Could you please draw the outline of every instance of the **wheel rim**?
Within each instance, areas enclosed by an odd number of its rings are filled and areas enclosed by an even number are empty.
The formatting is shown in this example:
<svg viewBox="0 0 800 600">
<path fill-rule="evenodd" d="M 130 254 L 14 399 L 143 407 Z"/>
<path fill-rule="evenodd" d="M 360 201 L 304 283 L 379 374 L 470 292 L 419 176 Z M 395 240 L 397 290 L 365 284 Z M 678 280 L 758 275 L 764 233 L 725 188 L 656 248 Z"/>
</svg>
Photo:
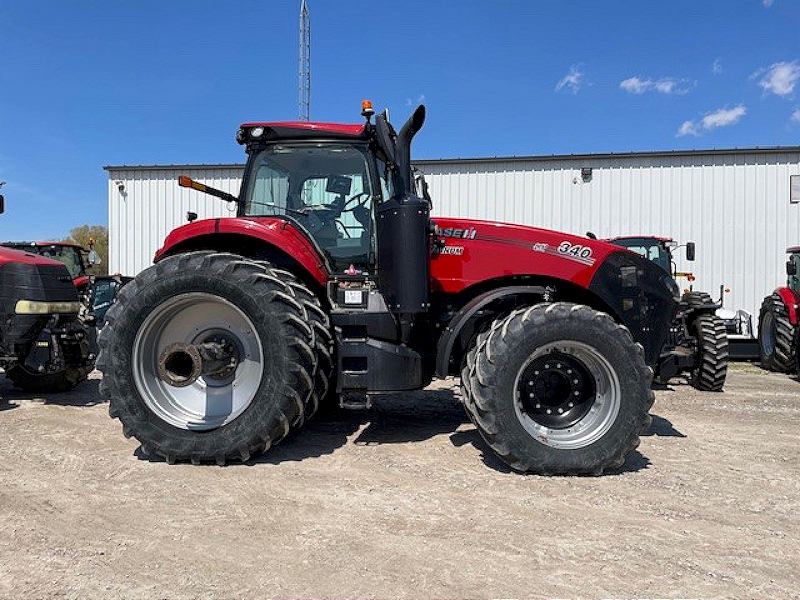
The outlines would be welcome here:
<svg viewBox="0 0 800 600">
<path fill-rule="evenodd" d="M 260 385 L 264 366 L 260 339 L 251 321 L 239 308 L 221 297 L 206 293 L 194 292 L 173 297 L 157 306 L 142 323 L 134 340 L 133 357 L 133 374 L 136 387 L 148 408 L 159 418 L 178 428 L 197 431 L 214 429 L 232 421 L 244 412 L 251 403 Z M 197 344 L 216 339 L 224 338 L 235 346 L 238 360 L 235 370 L 217 376 L 202 376 L 186 387 L 176 387 L 168 384 L 158 375 L 158 360 L 164 349 L 174 343 Z"/>
<path fill-rule="evenodd" d="M 775 345 L 775 320 L 771 312 L 765 312 L 761 326 L 763 351 L 766 356 L 770 356 L 774 353 Z"/>
<path fill-rule="evenodd" d="M 621 398 L 621 386 L 616 372 L 606 358 L 590 345 L 575 341 L 560 341 L 541 346 L 527 359 L 518 372 L 515 382 L 515 411 L 518 419 L 528 433 L 543 444 L 560 449 L 573 449 L 590 445 L 602 437 L 611 427 L 619 413 Z"/>
</svg>

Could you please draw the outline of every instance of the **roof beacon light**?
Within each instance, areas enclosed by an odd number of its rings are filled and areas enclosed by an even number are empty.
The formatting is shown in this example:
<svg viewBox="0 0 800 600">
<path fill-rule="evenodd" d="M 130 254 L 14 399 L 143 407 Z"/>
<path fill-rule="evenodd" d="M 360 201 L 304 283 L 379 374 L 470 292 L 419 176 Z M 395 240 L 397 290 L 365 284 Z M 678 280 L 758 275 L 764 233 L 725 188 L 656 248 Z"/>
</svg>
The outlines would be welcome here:
<svg viewBox="0 0 800 600">
<path fill-rule="evenodd" d="M 362 110 L 361 114 L 369 121 L 374 114 L 375 110 L 374 112 L 373 105 L 371 100 L 363 100 L 362 103 Z"/>
</svg>

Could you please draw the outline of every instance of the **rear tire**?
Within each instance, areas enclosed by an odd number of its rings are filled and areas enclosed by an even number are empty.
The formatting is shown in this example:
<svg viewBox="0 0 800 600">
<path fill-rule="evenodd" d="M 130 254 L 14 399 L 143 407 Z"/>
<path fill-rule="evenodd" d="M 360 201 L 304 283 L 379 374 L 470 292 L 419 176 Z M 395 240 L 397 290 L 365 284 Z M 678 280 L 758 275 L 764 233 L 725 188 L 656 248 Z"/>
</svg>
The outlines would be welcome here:
<svg viewBox="0 0 800 600">
<path fill-rule="evenodd" d="M 758 336 L 760 351 L 760 360 L 762 367 L 770 371 L 785 372 L 792 372 L 796 369 L 795 347 L 795 327 L 791 324 L 785 304 L 779 294 L 774 293 L 764 299 L 760 311 Z"/>
<path fill-rule="evenodd" d="M 110 397 L 110 415 L 121 420 L 125 436 L 138 438 L 145 453 L 161 456 L 169 462 L 190 460 L 194 463 L 214 461 L 221 465 L 230 460 L 245 460 L 277 443 L 302 424 L 316 409 L 315 397 L 330 373 L 329 349 L 326 360 L 324 348 L 331 338 L 320 331 L 329 325 L 316 297 L 291 274 L 237 255 L 211 252 L 193 252 L 166 258 L 143 272 L 121 290 L 100 334 L 100 354 L 97 365 L 104 375 L 100 390 Z M 215 377 L 203 376 L 187 387 L 172 387 L 159 377 L 156 365 L 159 352 L 173 342 L 199 343 L 221 336 L 237 345 L 239 358 L 235 371 Z"/>
<path fill-rule="evenodd" d="M 18 364 L 6 370 L 6 376 L 16 386 L 25 391 L 36 393 L 56 393 L 69 391 L 85 380 L 92 367 L 77 368 L 77 367 L 69 368 L 57 373 L 42 374 L 31 371 L 23 366 Z"/>
<path fill-rule="evenodd" d="M 727 333 L 723 321 L 715 315 L 707 313 L 698 316 L 695 320 L 695 325 L 697 340 L 697 350 L 696 365 L 692 372 L 690 380 L 691 385 L 697 389 L 705 391 L 721 391 L 725 383 L 728 365 L 728 358 L 729 354 Z"/>
<path fill-rule="evenodd" d="M 601 474 L 604 470 L 621 466 L 627 454 L 639 445 L 639 435 L 651 422 L 648 412 L 656 397 L 651 389 L 652 371 L 644 362 L 644 350 L 632 338 L 628 330 L 607 315 L 582 305 L 555 303 L 523 308 L 495 321 L 489 331 L 479 335 L 462 372 L 462 393 L 465 409 L 485 441 L 500 458 L 516 471 L 546 474 Z"/>
</svg>

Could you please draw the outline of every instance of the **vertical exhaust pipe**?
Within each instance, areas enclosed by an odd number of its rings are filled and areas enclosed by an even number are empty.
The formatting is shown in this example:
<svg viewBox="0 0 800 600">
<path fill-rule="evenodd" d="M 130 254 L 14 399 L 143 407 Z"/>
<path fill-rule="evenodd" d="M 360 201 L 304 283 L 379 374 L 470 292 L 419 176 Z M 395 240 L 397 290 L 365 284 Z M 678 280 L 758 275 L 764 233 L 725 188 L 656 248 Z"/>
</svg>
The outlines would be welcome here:
<svg viewBox="0 0 800 600">
<path fill-rule="evenodd" d="M 414 322 L 421 313 L 427 313 L 429 306 L 429 206 L 427 201 L 416 196 L 412 171 L 410 147 L 415 134 L 421 129 L 425 119 L 425 107 L 420 105 L 395 137 L 391 135 L 391 127 L 385 119 L 378 122 L 378 135 L 383 136 L 382 145 L 388 145 L 395 167 L 395 178 L 397 190 L 395 196 L 379 205 L 376 210 L 378 250 L 378 261 L 381 266 L 380 289 L 391 311 L 397 315 L 400 324 L 402 342 L 409 342 Z"/>
</svg>

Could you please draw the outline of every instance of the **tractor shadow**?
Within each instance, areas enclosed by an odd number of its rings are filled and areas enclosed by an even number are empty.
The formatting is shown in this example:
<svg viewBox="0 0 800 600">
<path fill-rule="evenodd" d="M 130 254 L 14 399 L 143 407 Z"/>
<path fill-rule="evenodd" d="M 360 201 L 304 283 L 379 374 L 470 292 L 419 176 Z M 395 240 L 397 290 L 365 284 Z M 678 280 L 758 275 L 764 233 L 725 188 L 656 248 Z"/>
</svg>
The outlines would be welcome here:
<svg viewBox="0 0 800 600">
<path fill-rule="evenodd" d="M 18 403 L 11 403 L 7 398 L 5 392 L 0 398 L 0 412 L 5 411 L 12 410 L 20 407 Z"/>
<path fill-rule="evenodd" d="M 364 446 L 421 442 L 439 435 L 452 433 L 468 421 L 455 390 L 449 389 L 430 389 L 377 396 L 369 410 L 353 411 L 339 408 L 333 401 L 321 406 L 314 418 L 304 425 L 302 429 L 265 454 L 251 460 L 246 464 L 277 464 L 288 461 L 297 461 L 329 454 L 349 443 Z"/>
<path fill-rule="evenodd" d="M 351 411 L 339 408 L 333 403 L 322 406 L 316 416 L 299 431 L 265 454 L 253 459 L 246 464 L 278 464 L 289 461 L 299 461 L 332 453 L 349 443 L 363 446 L 421 442 L 440 435 L 449 435 L 449 441 L 456 447 L 472 445 L 487 468 L 506 474 L 514 472 L 489 447 L 469 420 L 461 404 L 456 387 L 381 395 L 376 399 L 371 409 L 363 411 Z M 649 468 L 651 461 L 637 450 L 628 455 L 625 462 L 620 468 L 607 471 L 605 475 L 612 475 L 636 472 Z M 653 414 L 653 421 L 650 427 L 642 436 L 663 436 L 686 437 L 666 419 Z"/>
<path fill-rule="evenodd" d="M 643 437 L 655 436 L 664 437 L 673 437 L 684 438 L 688 436 L 675 428 L 672 422 L 665 418 L 655 415 L 651 415 L 653 420 L 649 429 L 640 435 Z"/>
<path fill-rule="evenodd" d="M 81 383 L 72 390 L 55 393 L 42 393 L 25 391 L 15 387 L 6 379 L 0 386 L 0 394 L 3 398 L 0 402 L 0 411 L 5 408 L 4 403 L 10 400 L 21 401 L 30 401 L 47 405 L 52 405 L 76 407 L 89 407 L 106 403 L 105 399 L 99 392 L 100 379 L 89 379 Z"/>
<path fill-rule="evenodd" d="M 455 432 L 450 438 L 455 447 L 470 444 L 480 453 L 480 457 L 485 466 L 500 473 L 508 474 L 515 472 L 498 457 L 494 453 L 482 438 L 476 429 Z M 621 467 L 604 471 L 603 476 L 611 476 L 637 472 L 649 468 L 652 462 L 637 450 L 630 453 Z M 524 476 L 539 476 L 535 474 L 522 474 Z M 593 475 L 585 475 L 589 478 Z"/>
</svg>

